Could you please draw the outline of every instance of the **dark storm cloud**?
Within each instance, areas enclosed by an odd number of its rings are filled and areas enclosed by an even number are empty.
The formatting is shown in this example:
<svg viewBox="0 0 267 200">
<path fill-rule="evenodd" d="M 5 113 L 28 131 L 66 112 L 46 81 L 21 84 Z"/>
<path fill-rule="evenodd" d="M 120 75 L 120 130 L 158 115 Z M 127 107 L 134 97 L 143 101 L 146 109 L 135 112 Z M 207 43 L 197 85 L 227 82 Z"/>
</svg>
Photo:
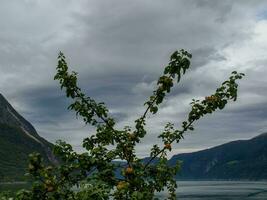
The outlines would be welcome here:
<svg viewBox="0 0 267 200">
<path fill-rule="evenodd" d="M 46 117 L 53 116 L 53 118 L 58 118 L 56 119 L 64 118 L 66 108 L 67 108 L 70 103 L 63 95 L 57 95 L 61 93 L 59 88 L 35 88 L 35 89 L 29 90 L 26 91 L 21 94 L 16 94 L 19 96 L 19 100 L 23 102 L 27 102 L 28 106 L 29 104 L 32 109 L 34 109 L 33 111 L 27 110 L 29 111 L 24 113 L 30 116 L 28 117 L 35 119 L 36 121 L 40 120 L 44 120 Z"/>
<path fill-rule="evenodd" d="M 122 0 L 106 1 L 64 1 L 23 0 L 2 2 L 0 9 L 1 16 L 0 21 L 1 28 L 0 37 L 0 90 L 10 101 L 18 111 L 31 121 L 41 135 L 53 142 L 58 139 L 65 139 L 80 150 L 82 138 L 95 131 L 76 119 L 74 113 L 66 109 L 70 102 L 65 97 L 53 77 L 56 72 L 56 57 L 59 50 L 63 51 L 67 57 L 70 69 L 79 72 L 79 84 L 85 93 L 94 98 L 99 102 L 104 101 L 110 109 L 111 114 L 118 120 L 118 127 L 125 125 L 131 125 L 135 118 L 141 115 L 144 110 L 143 104 L 151 94 L 156 85 L 157 78 L 162 74 L 163 68 L 168 62 L 169 56 L 174 50 L 182 48 L 190 51 L 193 55 L 191 69 L 182 79 L 181 83 L 173 88 L 173 93 L 167 96 L 167 100 L 160 106 L 159 117 L 149 115 L 148 126 L 150 132 L 139 148 L 140 155 L 146 155 L 146 149 L 157 141 L 155 137 L 163 127 L 166 122 L 171 121 L 178 125 L 186 116 L 191 98 L 202 98 L 212 93 L 229 75 L 231 71 L 238 70 L 246 73 L 247 77 L 240 84 L 240 97 L 238 102 L 231 105 L 224 111 L 208 117 L 197 124 L 195 134 L 188 134 L 183 142 L 177 147 L 176 152 L 191 151 L 212 146 L 235 139 L 248 138 L 262 132 L 266 131 L 267 113 L 265 95 L 267 88 L 266 76 L 267 72 L 265 55 L 267 48 L 266 40 L 267 26 L 265 15 L 267 8 L 266 2 L 258 0 L 254 1 L 214 1 L 210 0 L 186 1 L 171 0 L 167 2 L 152 0 L 143 1 L 139 0 L 133 1 Z"/>
</svg>

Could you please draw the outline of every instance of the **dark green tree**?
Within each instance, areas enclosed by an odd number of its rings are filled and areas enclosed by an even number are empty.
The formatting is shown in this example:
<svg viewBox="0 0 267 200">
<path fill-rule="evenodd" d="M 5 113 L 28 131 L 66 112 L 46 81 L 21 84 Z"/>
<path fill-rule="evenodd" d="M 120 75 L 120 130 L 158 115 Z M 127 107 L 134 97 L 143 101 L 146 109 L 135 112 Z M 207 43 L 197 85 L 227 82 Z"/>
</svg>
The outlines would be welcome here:
<svg viewBox="0 0 267 200">
<path fill-rule="evenodd" d="M 110 114 L 104 103 L 96 101 L 90 97 L 86 96 L 77 85 L 77 72 L 68 72 L 68 66 L 63 53 L 59 52 L 58 61 L 57 72 L 54 78 L 59 81 L 62 90 L 66 91 L 66 96 L 73 100 L 68 108 L 76 112 L 76 115 L 81 117 L 85 123 L 95 127 L 95 133 L 83 140 L 83 146 L 86 150 L 85 153 L 78 153 L 73 150 L 71 145 L 59 140 L 54 149 L 54 153 L 61 159 L 61 164 L 54 166 L 45 166 L 39 154 L 34 154 L 30 155 L 29 173 L 32 177 L 34 181 L 31 190 L 23 190 L 17 193 L 15 199 L 22 200 L 34 200 L 38 199 L 51 200 L 85 200 L 120 199 L 143 200 L 156 199 L 155 193 L 167 189 L 169 192 L 167 199 L 176 199 L 175 191 L 177 187 L 175 176 L 180 168 L 180 163 L 173 167 L 169 166 L 167 161 L 167 153 L 172 150 L 172 144 L 180 142 L 185 132 L 194 130 L 193 124 L 202 117 L 224 107 L 231 100 L 236 101 L 238 85 L 236 81 L 245 75 L 241 73 L 233 72 L 228 80 L 223 83 L 212 95 L 208 96 L 201 100 L 192 100 L 191 105 L 191 110 L 188 114 L 187 119 L 181 123 L 181 127 L 177 128 L 173 123 L 167 123 L 163 132 L 158 136 L 162 141 L 161 145 L 156 145 L 152 146 L 149 160 L 145 162 L 137 156 L 135 151 L 138 144 L 146 134 L 149 134 L 146 129 L 146 118 L 149 113 L 156 114 L 165 97 L 171 90 L 175 84 L 180 82 L 182 76 L 189 69 L 190 65 L 191 54 L 184 50 L 180 50 L 173 53 L 168 64 L 164 69 L 163 75 L 159 77 L 156 89 L 145 103 L 145 111 L 139 118 L 135 120 L 135 127 L 126 127 L 121 130 L 116 128 L 116 123 Z M 121 168 L 122 178 L 116 177 L 114 171 Z M 113 162 L 117 160 L 125 161 L 125 165 L 120 162 Z"/>
</svg>

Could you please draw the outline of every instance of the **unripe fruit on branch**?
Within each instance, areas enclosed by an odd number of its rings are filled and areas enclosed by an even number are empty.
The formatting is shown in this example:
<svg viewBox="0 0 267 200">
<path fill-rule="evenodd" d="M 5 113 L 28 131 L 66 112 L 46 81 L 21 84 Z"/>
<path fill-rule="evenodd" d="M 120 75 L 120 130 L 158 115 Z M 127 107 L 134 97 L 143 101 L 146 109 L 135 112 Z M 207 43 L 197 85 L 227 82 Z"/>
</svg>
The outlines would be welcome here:
<svg viewBox="0 0 267 200">
<path fill-rule="evenodd" d="M 51 186 L 48 186 L 47 189 L 48 192 L 51 192 L 55 189 Z"/>
<path fill-rule="evenodd" d="M 219 98 L 213 95 L 211 96 L 209 96 L 205 97 L 205 100 L 211 102 L 217 101 L 218 99 Z"/>
<path fill-rule="evenodd" d="M 45 183 L 45 187 L 48 192 L 52 192 L 54 189 L 53 185 L 51 180 L 46 180 Z"/>
<path fill-rule="evenodd" d="M 125 171 L 126 174 L 129 175 L 133 174 L 134 171 L 132 167 L 127 167 Z"/>
<path fill-rule="evenodd" d="M 136 136 L 133 132 L 132 134 L 128 134 L 128 138 L 131 140 L 133 140 L 137 137 Z"/>
<path fill-rule="evenodd" d="M 170 143 L 166 143 L 164 147 L 165 147 L 165 149 L 171 150 L 171 144 Z"/>
<path fill-rule="evenodd" d="M 120 181 L 117 186 L 117 189 L 120 190 L 127 188 L 128 184 L 124 181 Z"/>
</svg>

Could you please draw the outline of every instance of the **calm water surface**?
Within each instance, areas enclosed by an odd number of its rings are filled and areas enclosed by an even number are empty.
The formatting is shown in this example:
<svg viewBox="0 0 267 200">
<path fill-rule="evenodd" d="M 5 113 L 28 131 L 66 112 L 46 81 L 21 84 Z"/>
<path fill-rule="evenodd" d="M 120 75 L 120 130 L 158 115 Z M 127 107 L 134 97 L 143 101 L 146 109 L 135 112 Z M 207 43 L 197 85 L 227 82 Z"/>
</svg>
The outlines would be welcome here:
<svg viewBox="0 0 267 200">
<path fill-rule="evenodd" d="M 267 182 L 235 181 L 178 181 L 177 198 L 179 200 L 267 200 Z M 0 184 L 0 191 L 10 190 L 15 191 L 22 188 L 29 187 L 28 185 L 18 183 L 16 184 Z M 157 195 L 160 199 L 164 199 L 167 197 L 167 193 L 161 193 Z"/>
<path fill-rule="evenodd" d="M 248 182 L 240 181 L 178 181 L 177 198 L 179 200 L 267 200 L 267 182 L 256 182 L 246 181 Z M 166 193 L 159 194 L 160 199 L 164 199 L 166 197 Z"/>
</svg>

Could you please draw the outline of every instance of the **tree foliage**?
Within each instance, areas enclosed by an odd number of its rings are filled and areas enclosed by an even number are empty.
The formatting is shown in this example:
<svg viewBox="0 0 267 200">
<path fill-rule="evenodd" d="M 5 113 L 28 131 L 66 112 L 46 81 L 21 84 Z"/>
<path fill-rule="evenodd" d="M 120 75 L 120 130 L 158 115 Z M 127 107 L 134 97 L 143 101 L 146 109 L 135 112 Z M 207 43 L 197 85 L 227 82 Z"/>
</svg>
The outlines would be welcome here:
<svg viewBox="0 0 267 200">
<path fill-rule="evenodd" d="M 173 86 L 181 81 L 181 77 L 186 73 L 190 66 L 191 54 L 184 50 L 180 50 L 173 53 L 168 64 L 164 69 L 163 75 L 159 77 L 156 88 L 145 103 L 145 111 L 139 118 L 135 120 L 135 127 L 130 127 L 126 126 L 122 129 L 117 129 L 115 121 L 110 114 L 104 103 L 96 101 L 82 92 L 77 83 L 77 72 L 69 72 L 65 57 L 60 51 L 58 58 L 57 72 L 54 78 L 59 81 L 61 89 L 65 91 L 67 97 L 73 100 L 68 108 L 76 112 L 76 115 L 81 117 L 85 123 L 95 127 L 96 132 L 84 139 L 82 144 L 86 151 L 82 153 L 75 152 L 70 144 L 62 141 L 58 141 L 54 149 L 54 153 L 61 159 L 61 164 L 54 166 L 45 166 L 40 155 L 35 153 L 30 155 L 29 172 L 33 180 L 32 189 L 19 191 L 16 195 L 15 199 L 22 200 L 34 200 L 38 199 L 57 200 L 86 200 L 93 199 L 98 200 L 111 199 L 115 199 L 119 200 L 124 199 L 138 200 L 147 199 L 157 199 L 154 194 L 167 188 L 169 195 L 167 199 L 176 199 L 175 191 L 177 187 L 175 176 L 181 167 L 179 162 L 174 166 L 168 166 L 167 153 L 172 150 L 172 144 L 180 142 L 186 132 L 194 130 L 193 123 L 206 115 L 214 112 L 219 109 L 223 109 L 229 101 L 236 101 L 238 85 L 236 81 L 244 76 L 242 73 L 232 72 L 230 78 L 226 81 L 211 95 L 199 100 L 193 99 L 190 104 L 191 108 L 186 120 L 182 122 L 180 128 L 171 123 L 167 123 L 163 132 L 157 136 L 163 141 L 161 145 L 155 145 L 151 148 L 149 160 L 145 162 L 136 155 L 136 147 L 144 137 L 148 133 L 146 129 L 146 120 L 148 113 L 155 115 L 167 94 L 171 92 Z M 121 169 L 121 177 L 114 176 L 117 169 Z M 113 162 L 117 160 L 125 161 L 126 165 L 120 162 Z"/>
</svg>

